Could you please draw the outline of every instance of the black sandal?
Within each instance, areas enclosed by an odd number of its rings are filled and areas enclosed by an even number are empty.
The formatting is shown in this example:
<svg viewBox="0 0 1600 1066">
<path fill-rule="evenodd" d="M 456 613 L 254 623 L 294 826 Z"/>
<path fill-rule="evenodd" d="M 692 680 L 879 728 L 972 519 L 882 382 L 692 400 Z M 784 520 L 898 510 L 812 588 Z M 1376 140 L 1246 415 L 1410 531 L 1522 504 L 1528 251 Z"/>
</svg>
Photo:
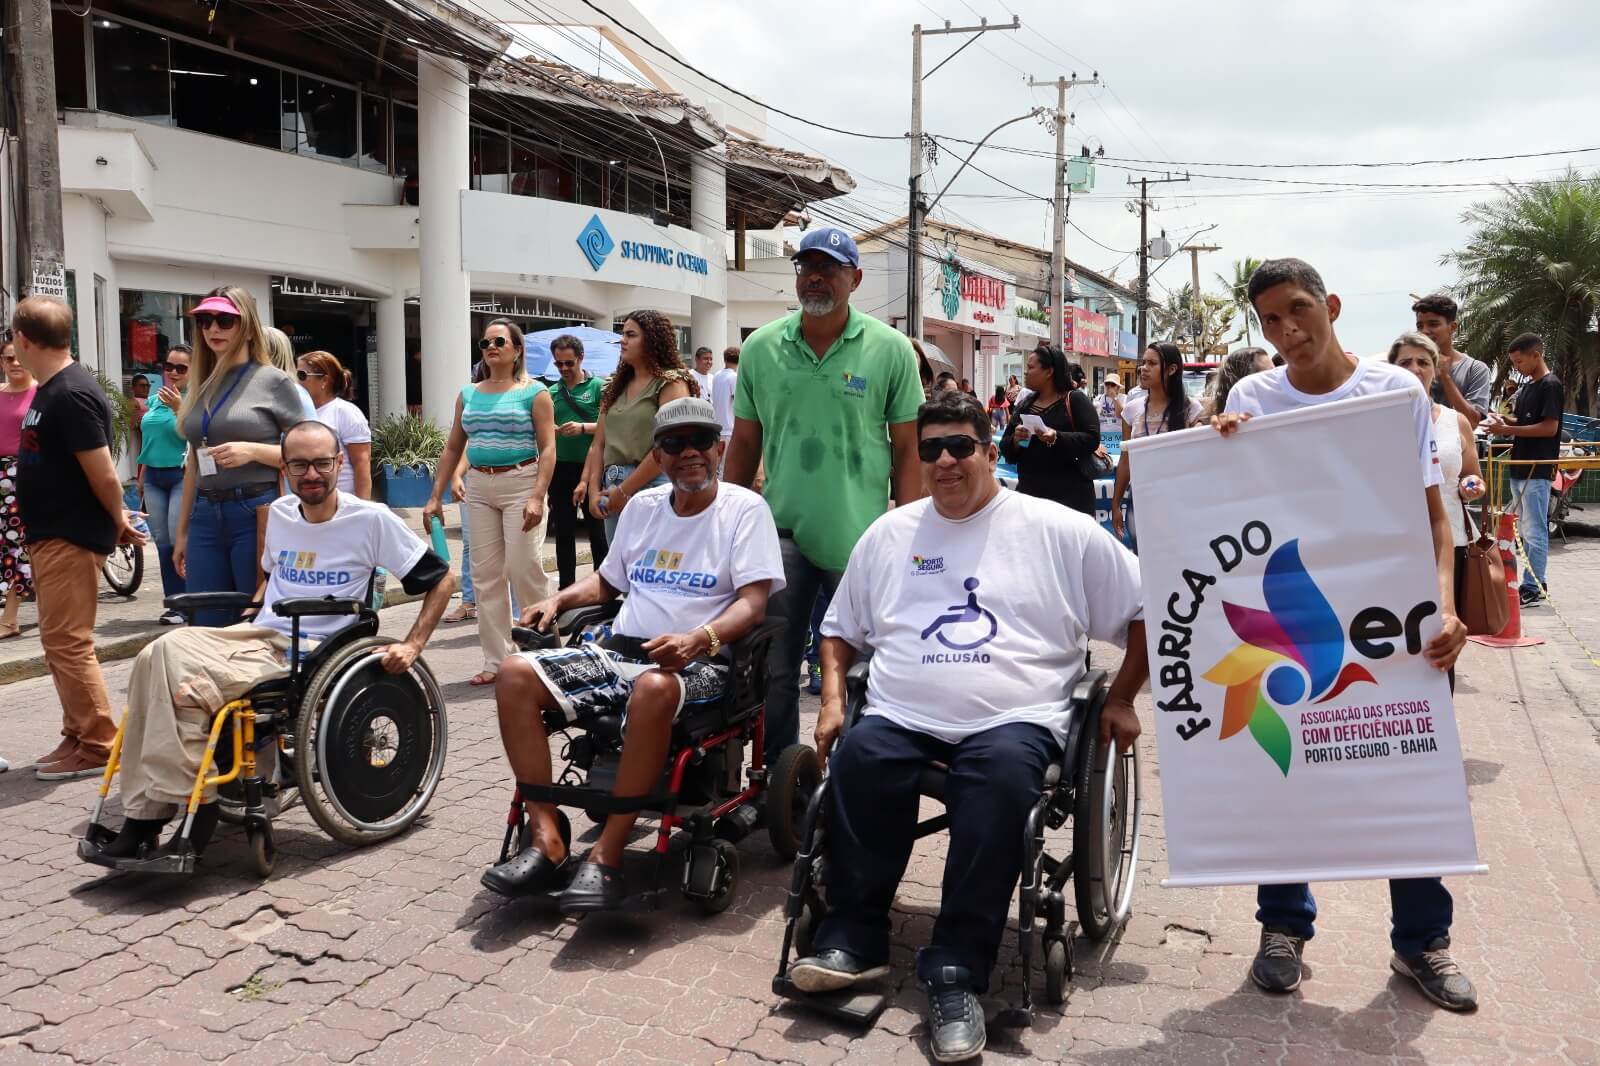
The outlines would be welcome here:
<svg viewBox="0 0 1600 1066">
<path fill-rule="evenodd" d="M 560 895 L 559 906 L 562 914 L 575 914 L 620 909 L 626 900 L 625 884 L 621 868 L 586 860 L 579 865 L 570 882 Z"/>
<path fill-rule="evenodd" d="M 553 862 L 534 845 L 530 845 L 512 858 L 485 871 L 480 878 L 480 883 L 491 891 L 509 898 L 518 898 L 552 890 L 562 885 L 571 873 L 573 864 L 570 854 L 559 863 Z"/>
</svg>

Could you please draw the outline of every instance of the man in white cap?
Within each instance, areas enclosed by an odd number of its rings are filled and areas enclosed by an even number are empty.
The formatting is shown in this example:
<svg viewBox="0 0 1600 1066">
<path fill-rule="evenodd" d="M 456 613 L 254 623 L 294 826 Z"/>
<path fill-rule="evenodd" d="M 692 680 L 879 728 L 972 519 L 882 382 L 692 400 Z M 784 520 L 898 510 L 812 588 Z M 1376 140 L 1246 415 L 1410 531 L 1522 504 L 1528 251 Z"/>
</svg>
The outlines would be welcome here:
<svg viewBox="0 0 1600 1066">
<path fill-rule="evenodd" d="M 537 789 L 552 784 L 552 762 L 542 714 L 558 709 L 570 723 L 599 714 L 625 712 L 624 745 L 612 794 L 622 798 L 650 794 L 665 763 L 674 721 L 685 708 L 721 700 L 729 671 L 724 651 L 765 620 L 769 595 L 785 587 L 776 523 L 762 498 L 749 490 L 716 480 L 722 454 L 721 427 L 710 401 L 687 396 L 661 406 L 654 419 L 653 456 L 670 484 L 640 491 L 624 512 L 604 564 L 589 576 L 523 611 L 522 624 L 544 629 L 563 611 L 626 597 L 609 636 L 577 647 L 514 654 L 502 664 L 495 684 L 499 724 L 507 759 L 528 802 L 532 838 L 527 848 L 483 874 L 484 886 L 512 898 L 564 886 L 559 903 L 564 914 L 614 909 L 625 900 L 620 862 L 638 812 L 611 813 L 587 860 L 579 864 L 567 852 L 559 832 L 554 805 L 536 800 Z"/>
</svg>

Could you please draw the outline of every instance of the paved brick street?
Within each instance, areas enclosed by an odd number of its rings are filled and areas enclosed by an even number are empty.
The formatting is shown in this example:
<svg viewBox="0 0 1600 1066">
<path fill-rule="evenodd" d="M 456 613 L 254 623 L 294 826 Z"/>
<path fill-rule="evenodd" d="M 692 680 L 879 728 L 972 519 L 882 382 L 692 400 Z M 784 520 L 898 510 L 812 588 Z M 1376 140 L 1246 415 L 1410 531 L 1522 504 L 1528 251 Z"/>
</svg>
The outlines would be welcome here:
<svg viewBox="0 0 1600 1066">
<path fill-rule="evenodd" d="M 929 930 L 937 904 L 941 851 L 935 841 L 921 844 L 899 899 L 894 1003 L 873 1031 L 861 1036 L 780 1005 L 768 990 L 782 929 L 778 916 L 786 874 L 760 834 L 742 844 L 743 878 L 730 911 L 705 919 L 676 897 L 660 913 L 566 921 L 491 896 L 477 881 L 498 850 L 508 789 L 489 697 L 463 683 L 477 661 L 475 633 L 460 626 L 442 630 L 427 657 L 447 686 L 452 724 L 448 774 L 424 822 L 403 838 L 357 853 L 329 842 L 299 807 L 276 822 L 282 852 L 276 875 L 264 885 L 253 881 L 238 831 L 223 827 L 201 875 L 184 882 L 105 878 L 73 855 L 95 784 L 36 782 L 25 764 L 54 743 L 59 713 L 47 678 L 5 686 L 0 749 L 15 766 L 0 782 L 0 1063 L 23 1062 L 424 1062 L 719 1063 L 927 1062 L 920 991 L 908 974 L 912 951 Z M 1456 879 L 1456 952 L 1485 1000 L 1475 1017 L 1438 1012 L 1388 971 L 1386 888 L 1374 882 L 1320 888 L 1322 918 L 1302 992 L 1273 1000 L 1255 992 L 1244 974 L 1257 943 L 1248 888 L 1162 890 L 1164 838 L 1158 803 L 1147 813 L 1144 866 L 1133 918 L 1121 938 L 1098 952 L 1079 941 L 1079 973 L 1063 1010 L 1040 1009 L 1030 1033 L 991 1032 L 989 1059 L 1114 1063 L 1600 1062 L 1600 881 L 1600 675 L 1549 607 L 1525 618 L 1546 645 L 1510 652 L 1468 647 L 1457 701 L 1485 877 Z M 1600 540 L 1555 547 L 1550 576 L 1563 612 L 1590 644 L 1600 641 Z M 386 631 L 400 633 L 415 607 L 386 611 Z M 1153 801 L 1160 782 L 1148 744 L 1145 781 Z M 107 669 L 114 694 L 126 684 L 128 662 Z M 1000 991 L 1009 998 L 1017 975 L 1011 967 Z"/>
</svg>

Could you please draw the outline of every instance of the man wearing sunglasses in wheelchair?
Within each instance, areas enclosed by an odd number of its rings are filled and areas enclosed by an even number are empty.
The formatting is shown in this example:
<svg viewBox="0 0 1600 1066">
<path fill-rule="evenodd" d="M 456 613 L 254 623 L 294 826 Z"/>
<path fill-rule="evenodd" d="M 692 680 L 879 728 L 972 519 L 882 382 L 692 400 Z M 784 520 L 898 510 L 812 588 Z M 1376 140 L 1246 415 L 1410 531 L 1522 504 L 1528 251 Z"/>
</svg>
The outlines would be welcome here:
<svg viewBox="0 0 1600 1066">
<path fill-rule="evenodd" d="M 941 905 L 930 943 L 919 951 L 915 968 L 929 995 L 929 1034 L 935 1059 L 958 1062 L 981 1053 L 987 1036 L 979 995 L 986 992 L 1023 862 L 1025 826 L 1044 789 L 1047 769 L 1061 760 L 1075 706 L 1070 695 L 1086 670 L 1089 639 L 1122 643 L 1128 651 L 1100 715 L 1101 743 L 1130 747 L 1141 731 L 1131 702 L 1147 677 L 1137 559 L 1089 518 L 1059 504 L 1014 493 L 997 485 L 989 418 L 976 398 L 948 391 L 921 406 L 916 424 L 927 497 L 879 517 L 857 544 L 822 627 L 823 692 L 815 739 L 820 754 L 831 754 L 823 847 L 828 869 L 826 912 L 812 936 L 810 954 L 788 970 L 794 988 L 805 994 L 832 993 L 888 974 L 892 901 L 916 839 L 920 775 L 933 762 L 947 766 L 943 798 L 950 826 Z M 861 651 L 872 653 L 864 714 L 845 731 L 846 674 Z"/>
<path fill-rule="evenodd" d="M 125 822 L 114 838 L 93 832 L 80 848 L 82 857 L 106 866 L 158 855 L 161 828 L 189 803 L 218 711 L 263 683 L 288 676 L 291 633 L 298 620 L 301 657 L 357 619 L 350 614 L 309 614 L 294 620 L 275 613 L 274 604 L 303 598 L 363 599 L 376 566 L 401 575 L 408 593 L 426 593 L 420 614 L 405 639 L 382 649 L 382 667 L 392 675 L 409 671 L 447 606 L 456 582 L 447 565 L 388 508 L 337 490 L 341 451 L 337 434 L 322 422 L 304 421 L 289 428 L 282 441 L 285 469 L 293 495 L 281 497 L 270 507 L 261 566 L 265 572 L 257 597 L 262 605 L 255 620 L 223 628 L 185 628 L 166 634 L 140 651 L 130 673 L 127 712 L 118 741 Z M 187 846 L 202 853 L 220 817 L 215 785 L 206 788 L 188 826 Z"/>
<path fill-rule="evenodd" d="M 599 841 L 581 864 L 567 852 L 556 808 L 540 791 L 552 783 L 552 759 L 543 716 L 558 711 L 568 724 L 603 714 L 624 713 L 623 747 L 612 793 L 618 800 L 647 796 L 663 774 L 675 722 L 687 709 L 719 703 L 728 681 L 728 664 L 718 653 L 753 632 L 765 618 L 768 596 L 785 586 L 776 523 L 762 498 L 749 490 L 716 480 L 722 452 L 721 425 L 709 400 L 687 397 L 663 404 L 653 419 L 653 455 L 670 484 L 645 491 L 628 504 L 604 563 L 592 575 L 524 611 L 521 624 L 546 632 L 557 615 L 574 608 L 607 603 L 625 594 L 611 634 L 574 647 L 518 652 L 502 663 L 495 689 L 500 727 L 507 758 L 527 806 L 531 834 L 525 847 L 485 872 L 481 882 L 492 891 L 512 898 L 558 892 L 558 907 L 566 915 L 617 909 L 627 903 L 621 860 L 639 810 L 618 810 L 607 816 Z"/>
</svg>

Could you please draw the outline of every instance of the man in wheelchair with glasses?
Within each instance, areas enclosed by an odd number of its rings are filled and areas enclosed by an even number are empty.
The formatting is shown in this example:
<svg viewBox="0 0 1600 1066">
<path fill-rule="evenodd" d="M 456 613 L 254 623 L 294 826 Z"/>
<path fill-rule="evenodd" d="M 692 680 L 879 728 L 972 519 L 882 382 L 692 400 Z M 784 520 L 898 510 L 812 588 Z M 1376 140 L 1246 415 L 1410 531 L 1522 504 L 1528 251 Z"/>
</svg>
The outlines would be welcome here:
<svg viewBox="0 0 1600 1066">
<path fill-rule="evenodd" d="M 131 859 L 155 850 L 162 828 L 190 799 L 217 711 L 260 684 L 289 675 L 292 620 L 274 613 L 274 603 L 306 597 L 364 598 L 376 566 L 403 576 L 403 586 L 412 594 L 426 593 L 420 614 L 406 637 L 383 650 L 382 666 L 392 675 L 409 671 L 446 608 L 456 582 L 446 562 L 431 551 L 389 508 L 336 490 L 342 451 L 335 431 L 318 421 L 304 421 L 288 429 L 282 440 L 284 466 L 292 492 L 271 504 L 260 565 L 265 572 L 258 593 L 262 606 L 255 620 L 222 628 L 185 628 L 166 634 L 140 651 L 132 667 L 120 752 L 121 794 L 126 818 L 118 835 L 97 846 L 102 859 Z M 302 655 L 355 620 L 352 615 L 321 615 L 300 619 L 300 650 Z M 220 817 L 215 785 L 205 790 L 188 839 L 196 852 L 203 851 Z"/>
<path fill-rule="evenodd" d="M 601 714 L 624 712 L 623 746 L 612 795 L 620 799 L 647 796 L 663 774 L 675 720 L 687 709 L 719 703 L 728 681 L 728 664 L 718 651 L 741 640 L 764 621 L 768 597 L 785 585 L 776 525 L 764 501 L 754 492 L 716 480 L 722 449 L 720 423 L 709 400 L 685 397 L 663 405 L 653 419 L 653 455 L 670 484 L 641 492 L 628 503 L 604 564 L 590 576 L 524 611 L 521 624 L 545 631 L 561 612 L 625 597 L 611 634 L 578 646 L 516 653 L 502 664 L 495 687 L 500 730 L 508 761 L 527 803 L 531 841 L 516 854 L 485 871 L 481 883 L 503 896 L 520 897 L 559 890 L 559 909 L 567 914 L 616 909 L 626 901 L 621 861 L 639 810 L 611 812 L 594 847 L 582 863 L 567 853 L 554 804 L 542 800 L 539 789 L 552 783 L 552 759 L 543 715 L 557 710 L 570 723 Z"/>
<path fill-rule="evenodd" d="M 888 974 L 891 904 L 911 853 L 919 809 L 918 775 L 931 763 L 945 763 L 949 837 L 940 911 L 929 944 L 918 951 L 917 974 L 928 990 L 930 1038 L 935 1059 L 953 1063 L 979 1054 L 987 1040 L 979 995 L 986 991 L 1023 861 L 1025 825 L 1067 737 L 1073 687 L 1085 671 L 1088 640 L 1121 642 L 1128 649 L 1101 716 L 1101 738 L 1127 749 L 1141 732 L 1132 701 L 1148 676 L 1137 559 L 1091 519 L 1057 503 L 1021 495 L 998 487 L 989 418 L 975 397 L 943 392 L 920 408 L 916 428 L 928 497 L 878 518 L 856 546 L 822 628 L 823 693 L 816 734 L 818 752 L 831 757 L 824 847 L 829 874 L 826 915 L 814 932 L 812 954 L 795 962 L 788 975 L 803 993 L 833 992 Z M 872 653 L 865 711 L 843 737 L 847 670 L 865 649 Z"/>
</svg>

